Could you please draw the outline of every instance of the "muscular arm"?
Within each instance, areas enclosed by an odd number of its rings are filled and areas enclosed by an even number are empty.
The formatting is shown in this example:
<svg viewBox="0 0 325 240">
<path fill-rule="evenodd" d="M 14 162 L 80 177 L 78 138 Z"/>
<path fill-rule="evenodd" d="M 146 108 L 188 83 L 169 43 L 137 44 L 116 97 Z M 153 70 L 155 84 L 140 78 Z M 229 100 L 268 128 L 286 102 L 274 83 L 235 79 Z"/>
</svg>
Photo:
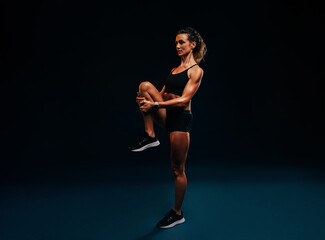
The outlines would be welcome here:
<svg viewBox="0 0 325 240">
<path fill-rule="evenodd" d="M 190 77 L 188 82 L 183 91 L 182 96 L 173 99 L 158 103 L 160 108 L 173 107 L 182 107 L 187 106 L 191 99 L 194 95 L 199 87 L 203 76 L 203 71 L 201 68 L 197 68 L 192 70 L 189 77 Z M 164 87 L 163 90 L 165 89 Z"/>
</svg>

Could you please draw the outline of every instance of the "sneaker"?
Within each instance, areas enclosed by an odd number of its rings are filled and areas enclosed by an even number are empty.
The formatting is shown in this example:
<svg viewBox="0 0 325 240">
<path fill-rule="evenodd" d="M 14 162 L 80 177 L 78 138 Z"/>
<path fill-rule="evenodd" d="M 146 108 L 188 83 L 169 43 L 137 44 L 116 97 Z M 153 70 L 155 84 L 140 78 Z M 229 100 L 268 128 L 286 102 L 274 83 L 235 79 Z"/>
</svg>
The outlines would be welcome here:
<svg viewBox="0 0 325 240">
<path fill-rule="evenodd" d="M 183 217 L 183 213 L 182 211 L 182 215 L 177 215 L 175 211 L 172 208 L 165 216 L 164 218 L 157 223 L 157 227 L 160 228 L 169 228 L 173 227 L 177 225 L 185 222 L 185 218 Z"/>
<path fill-rule="evenodd" d="M 149 134 L 145 132 L 145 134 L 139 139 L 137 143 L 130 147 L 129 148 L 131 151 L 135 152 L 139 152 L 144 150 L 148 148 L 155 147 L 161 145 L 157 137 L 153 138 L 148 135 Z"/>
</svg>

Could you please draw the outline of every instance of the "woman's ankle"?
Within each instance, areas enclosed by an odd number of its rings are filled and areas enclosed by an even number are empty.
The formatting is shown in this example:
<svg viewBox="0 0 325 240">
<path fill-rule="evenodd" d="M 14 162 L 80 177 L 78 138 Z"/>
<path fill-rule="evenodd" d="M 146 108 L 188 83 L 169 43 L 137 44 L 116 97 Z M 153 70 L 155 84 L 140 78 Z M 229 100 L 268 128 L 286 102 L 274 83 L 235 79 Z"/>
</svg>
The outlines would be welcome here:
<svg viewBox="0 0 325 240">
<path fill-rule="evenodd" d="M 154 138 L 155 138 L 155 132 L 153 131 L 145 131 L 148 135 L 149 137 Z"/>
<path fill-rule="evenodd" d="M 176 210 L 174 207 L 173 209 L 176 213 L 178 215 L 182 215 L 182 211 L 180 210 Z"/>
</svg>

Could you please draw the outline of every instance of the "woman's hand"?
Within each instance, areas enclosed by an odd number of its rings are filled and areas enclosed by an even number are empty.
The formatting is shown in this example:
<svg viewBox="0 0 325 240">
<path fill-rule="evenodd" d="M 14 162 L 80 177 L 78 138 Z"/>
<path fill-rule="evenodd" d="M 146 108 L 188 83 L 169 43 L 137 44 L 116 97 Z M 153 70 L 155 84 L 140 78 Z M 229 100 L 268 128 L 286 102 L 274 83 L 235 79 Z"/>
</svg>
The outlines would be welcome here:
<svg viewBox="0 0 325 240">
<path fill-rule="evenodd" d="M 154 103 L 150 101 L 147 101 L 144 97 L 142 100 L 141 99 L 139 103 L 140 107 L 140 111 L 145 112 L 147 112 L 154 107 Z"/>
<path fill-rule="evenodd" d="M 136 102 L 138 103 L 140 111 L 144 112 L 148 112 L 150 109 L 154 107 L 154 103 L 150 101 L 148 101 L 143 97 L 140 96 L 138 92 L 137 95 Z"/>
<path fill-rule="evenodd" d="M 145 98 L 140 96 L 138 92 L 137 94 L 136 101 L 140 108 L 141 105 L 140 104 L 141 101 L 145 99 Z"/>
</svg>

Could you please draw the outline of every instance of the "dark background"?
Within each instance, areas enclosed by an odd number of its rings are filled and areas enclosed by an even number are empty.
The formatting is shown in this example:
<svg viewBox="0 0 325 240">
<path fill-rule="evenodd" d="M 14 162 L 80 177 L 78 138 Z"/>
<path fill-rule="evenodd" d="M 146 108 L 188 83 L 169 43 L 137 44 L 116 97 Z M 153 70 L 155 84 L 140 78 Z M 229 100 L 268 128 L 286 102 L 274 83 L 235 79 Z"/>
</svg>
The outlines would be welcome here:
<svg viewBox="0 0 325 240">
<path fill-rule="evenodd" d="M 179 64 L 174 45 L 175 34 L 180 27 L 191 26 L 198 30 L 204 38 L 208 48 L 207 61 L 200 63 L 205 72 L 202 83 L 192 102 L 194 121 L 189 159 L 193 162 L 204 165 L 224 159 L 245 164 L 252 163 L 301 164 L 322 167 L 324 155 L 324 135 L 322 129 L 324 121 L 324 89 L 321 83 L 324 77 L 323 29 L 320 6 L 310 1 L 299 2 L 267 1 L 231 1 L 204 3 L 153 1 L 149 3 L 135 2 L 94 1 L 55 1 L 11 2 L 3 3 L 5 20 L 1 52 L 2 77 L 1 82 L 2 179 L 15 179 L 30 173 L 35 177 L 35 172 L 46 174 L 66 167 L 89 166 L 106 167 L 138 161 L 142 163 L 150 162 L 156 155 L 165 156 L 168 162 L 168 134 L 162 130 L 156 129 L 162 144 L 161 148 L 138 155 L 130 154 L 127 148 L 143 130 L 142 120 L 135 101 L 138 86 L 141 81 L 150 81 L 160 90 L 170 70 Z"/>
</svg>

